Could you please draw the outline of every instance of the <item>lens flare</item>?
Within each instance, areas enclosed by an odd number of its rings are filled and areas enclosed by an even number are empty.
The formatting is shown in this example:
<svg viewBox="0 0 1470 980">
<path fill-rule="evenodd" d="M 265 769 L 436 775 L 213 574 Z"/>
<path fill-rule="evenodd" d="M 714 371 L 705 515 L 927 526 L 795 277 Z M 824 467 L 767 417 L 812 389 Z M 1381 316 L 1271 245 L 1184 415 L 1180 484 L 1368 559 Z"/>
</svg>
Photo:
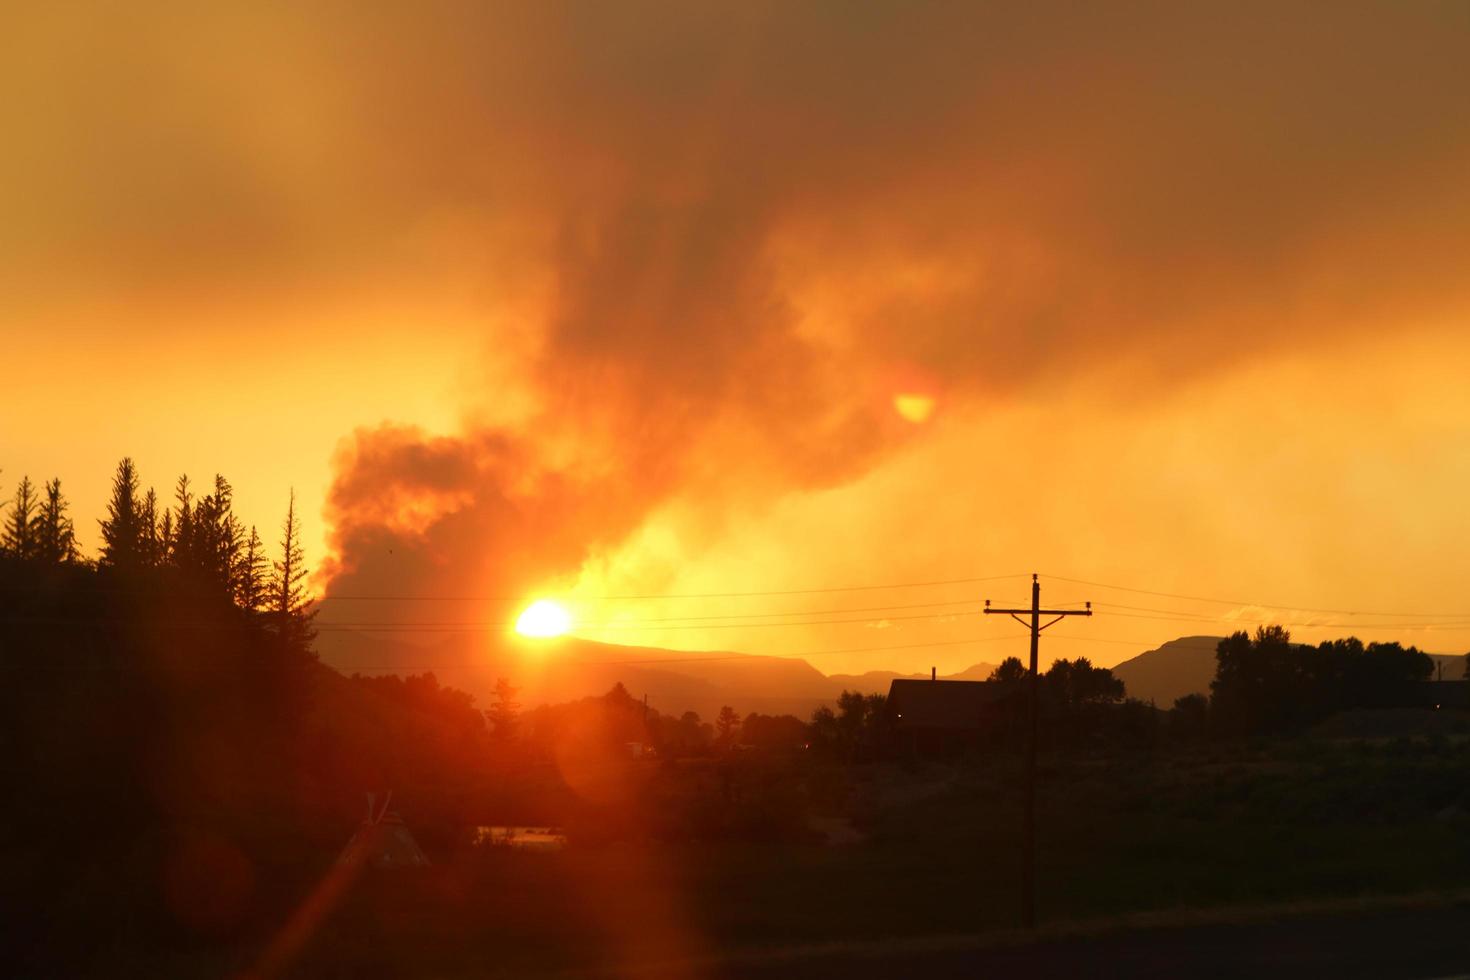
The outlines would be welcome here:
<svg viewBox="0 0 1470 980">
<path fill-rule="evenodd" d="M 519 634 L 530 637 L 552 637 L 564 635 L 572 628 L 572 617 L 564 607 L 553 601 L 545 599 L 539 599 L 530 604 L 519 616 L 514 627 Z"/>
</svg>

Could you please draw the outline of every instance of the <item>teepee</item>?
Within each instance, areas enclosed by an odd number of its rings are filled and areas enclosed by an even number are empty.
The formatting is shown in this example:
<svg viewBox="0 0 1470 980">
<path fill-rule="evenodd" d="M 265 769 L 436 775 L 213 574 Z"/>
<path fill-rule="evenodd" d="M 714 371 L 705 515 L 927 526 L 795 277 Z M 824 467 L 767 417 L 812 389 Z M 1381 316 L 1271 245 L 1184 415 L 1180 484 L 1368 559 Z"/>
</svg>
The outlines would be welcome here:
<svg viewBox="0 0 1470 980">
<path fill-rule="evenodd" d="M 385 795 L 381 808 L 375 807 L 376 794 L 367 793 L 367 810 L 365 818 L 338 858 L 338 865 L 354 866 L 365 865 L 380 869 L 390 869 L 428 866 L 430 862 L 418 845 L 399 814 L 388 810 L 392 795 L 391 791 Z"/>
</svg>

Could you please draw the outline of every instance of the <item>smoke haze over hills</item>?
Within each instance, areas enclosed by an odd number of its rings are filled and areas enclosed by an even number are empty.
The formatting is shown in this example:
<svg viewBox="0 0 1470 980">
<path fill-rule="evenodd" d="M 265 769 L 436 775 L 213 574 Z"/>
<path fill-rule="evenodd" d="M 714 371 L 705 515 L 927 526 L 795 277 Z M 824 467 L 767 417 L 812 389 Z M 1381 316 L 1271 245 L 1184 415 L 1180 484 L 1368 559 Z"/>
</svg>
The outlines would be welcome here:
<svg viewBox="0 0 1470 980">
<path fill-rule="evenodd" d="M 502 676 L 518 687 L 520 701 L 528 707 L 603 694 L 620 682 L 637 698 L 647 695 L 650 707 L 675 716 L 692 709 L 708 722 L 727 704 L 741 713 L 793 714 L 805 719 L 821 704 L 832 704 L 843 690 L 886 694 L 893 678 L 928 676 L 876 671 L 861 675 L 824 674 L 806 661 L 714 651 L 694 654 L 681 651 L 605 644 L 571 638 L 537 642 L 532 645 L 502 644 L 487 654 L 483 644 L 470 637 L 450 637 L 431 644 L 407 643 L 383 637 L 345 632 L 327 634 L 318 641 L 323 661 L 344 674 L 434 673 L 440 683 L 472 693 L 482 709 L 493 704 L 495 683 Z M 946 679 L 985 680 L 994 668 L 982 662 Z"/>
</svg>

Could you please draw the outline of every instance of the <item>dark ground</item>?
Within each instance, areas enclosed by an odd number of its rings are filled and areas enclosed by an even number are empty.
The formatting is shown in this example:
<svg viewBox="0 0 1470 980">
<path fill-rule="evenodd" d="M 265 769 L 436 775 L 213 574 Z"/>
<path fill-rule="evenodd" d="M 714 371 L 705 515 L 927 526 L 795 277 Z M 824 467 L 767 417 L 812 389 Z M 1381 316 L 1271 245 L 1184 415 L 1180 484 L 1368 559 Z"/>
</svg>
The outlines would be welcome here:
<svg viewBox="0 0 1470 980">
<path fill-rule="evenodd" d="M 1470 903 L 1425 907 L 1284 918 L 1277 921 L 1128 930 L 1030 943 L 955 939 L 872 945 L 847 949 L 792 951 L 739 962 L 649 971 L 646 977 L 701 977 L 710 980 L 806 980 L 915 977 L 937 980 L 990 976 L 1010 978 L 1081 978 L 1085 977 L 1196 978 L 1273 977 L 1408 980 L 1470 976 Z"/>
<path fill-rule="evenodd" d="M 794 771 L 804 788 L 799 810 L 847 826 L 857 839 L 832 847 L 815 840 L 657 840 L 638 836 L 576 842 L 560 855 L 486 851 L 435 854 L 435 867 L 402 873 L 370 873 L 351 883 L 281 965 L 286 977 L 673 977 L 694 979 L 803 977 L 1230 977 L 1243 976 L 1436 978 L 1470 973 L 1470 748 L 1464 741 L 1395 739 L 1369 743 L 1303 742 L 1049 764 L 1044 771 L 1039 878 L 1042 939 L 1024 944 L 1016 936 L 1019 810 L 1014 774 L 992 767 L 819 767 Z M 94 945 L 68 974 L 93 976 L 237 976 L 249 970 L 332 862 L 327 853 L 297 856 L 304 877 L 272 899 L 255 935 L 206 935 L 147 950 L 121 930 L 107 946 Z M 788 811 L 763 792 L 786 777 L 760 767 L 735 780 L 732 808 L 775 821 Z M 644 785 L 647 812 L 663 813 L 676 805 L 655 780 Z M 689 790 L 695 775 L 678 769 L 669 778 Z"/>
</svg>

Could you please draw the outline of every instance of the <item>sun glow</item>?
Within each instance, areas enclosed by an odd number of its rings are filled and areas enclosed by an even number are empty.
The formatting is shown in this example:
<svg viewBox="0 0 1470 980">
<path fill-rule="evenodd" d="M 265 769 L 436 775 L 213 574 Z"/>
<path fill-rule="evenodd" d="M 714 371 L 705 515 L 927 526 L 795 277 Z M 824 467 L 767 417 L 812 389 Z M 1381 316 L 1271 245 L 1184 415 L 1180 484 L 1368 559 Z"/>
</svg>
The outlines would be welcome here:
<svg viewBox="0 0 1470 980">
<path fill-rule="evenodd" d="M 893 403 L 896 412 L 907 421 L 916 425 L 926 422 L 933 413 L 935 406 L 935 399 L 931 396 L 918 393 L 901 393 L 894 396 Z"/>
<path fill-rule="evenodd" d="M 572 617 L 566 608 L 551 600 L 539 599 L 530 604 L 519 616 L 515 624 L 515 629 L 519 634 L 530 637 L 552 637 L 564 635 L 572 628 Z"/>
</svg>

